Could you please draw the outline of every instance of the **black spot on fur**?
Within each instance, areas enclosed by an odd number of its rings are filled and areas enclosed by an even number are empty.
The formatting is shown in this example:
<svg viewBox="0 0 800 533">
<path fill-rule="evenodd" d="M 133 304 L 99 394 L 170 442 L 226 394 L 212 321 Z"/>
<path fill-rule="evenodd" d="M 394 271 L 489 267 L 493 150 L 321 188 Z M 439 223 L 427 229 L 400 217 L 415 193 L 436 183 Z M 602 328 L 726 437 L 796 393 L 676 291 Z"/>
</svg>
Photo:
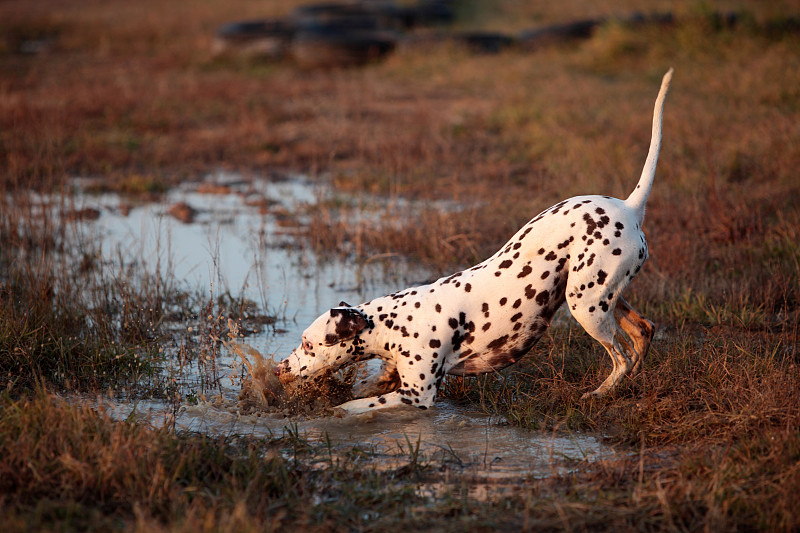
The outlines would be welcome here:
<svg viewBox="0 0 800 533">
<path fill-rule="evenodd" d="M 592 235 L 597 227 L 596 223 L 589 213 L 584 213 L 583 219 L 587 225 L 587 232 L 586 230 L 587 235 Z"/>
<path fill-rule="evenodd" d="M 455 331 L 452 337 L 451 342 L 454 351 L 458 351 L 460 348 L 462 343 L 465 339 L 465 336 L 460 333 L 459 331 Z"/>
<path fill-rule="evenodd" d="M 530 299 L 534 298 L 536 294 L 536 290 L 533 288 L 531 284 L 530 284 L 525 287 L 525 294 L 526 298 Z"/>
<path fill-rule="evenodd" d="M 549 297 L 550 297 L 549 291 L 545 290 L 541 292 L 536 296 L 536 301 L 538 305 L 543 306 L 549 301 Z"/>
<path fill-rule="evenodd" d="M 508 339 L 508 335 L 504 335 L 504 336 L 497 338 L 490 342 L 487 346 L 487 348 L 491 350 L 499 348 L 503 346 L 507 343 Z"/>
</svg>

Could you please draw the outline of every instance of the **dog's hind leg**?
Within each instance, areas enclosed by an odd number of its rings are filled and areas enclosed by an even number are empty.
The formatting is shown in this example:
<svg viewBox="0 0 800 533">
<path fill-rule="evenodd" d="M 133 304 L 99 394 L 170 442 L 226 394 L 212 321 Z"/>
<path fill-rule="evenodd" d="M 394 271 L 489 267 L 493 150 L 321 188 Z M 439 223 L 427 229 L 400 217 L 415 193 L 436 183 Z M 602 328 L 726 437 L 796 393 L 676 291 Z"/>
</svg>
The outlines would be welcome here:
<svg viewBox="0 0 800 533">
<path fill-rule="evenodd" d="M 635 349 L 630 344 L 623 334 L 623 330 L 617 321 L 615 308 L 618 300 L 620 300 L 619 296 L 604 299 L 602 305 L 587 305 L 586 298 L 580 299 L 578 295 L 572 293 L 567 295 L 567 301 L 574 317 L 579 322 L 586 332 L 603 345 L 612 360 L 613 368 L 609 375 L 597 389 L 590 393 L 584 394 L 583 398 L 594 396 L 602 396 L 613 390 L 625 376 L 631 372 L 639 358 Z"/>
<path fill-rule="evenodd" d="M 637 374 L 641 369 L 644 361 L 648 353 L 651 342 L 655 332 L 655 327 L 654 323 L 647 319 L 639 313 L 626 302 L 624 298 L 620 297 L 614 311 L 614 315 L 617 323 L 633 342 L 633 364 L 632 373 Z"/>
<path fill-rule="evenodd" d="M 611 358 L 613 366 L 612 371 L 599 387 L 590 393 L 584 394 L 582 398 L 593 396 L 604 396 L 616 388 L 622 379 L 632 371 L 634 364 L 631 356 L 633 351 L 628 343 L 619 330 L 613 316 L 609 314 L 609 319 L 595 328 L 584 326 L 588 333 L 602 344 Z"/>
</svg>

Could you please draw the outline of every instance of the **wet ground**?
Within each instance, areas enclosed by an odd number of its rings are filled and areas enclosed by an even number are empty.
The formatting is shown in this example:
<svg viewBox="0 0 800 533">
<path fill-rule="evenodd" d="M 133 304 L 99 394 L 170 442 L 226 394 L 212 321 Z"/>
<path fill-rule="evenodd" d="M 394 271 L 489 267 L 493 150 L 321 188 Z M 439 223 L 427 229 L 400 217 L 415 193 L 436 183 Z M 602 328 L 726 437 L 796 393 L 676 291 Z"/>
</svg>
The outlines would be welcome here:
<svg viewBox="0 0 800 533">
<path fill-rule="evenodd" d="M 304 327 L 325 310 L 343 300 L 355 304 L 427 279 L 431 274 L 394 257 L 389 265 L 381 260 L 357 265 L 345 258 L 319 258 L 296 237 L 309 211 L 329 199 L 332 192 L 301 178 L 287 181 L 247 180 L 235 175 L 216 175 L 206 185 L 193 184 L 170 191 L 162 200 L 134 205 L 114 194 L 76 195 L 75 210 L 95 210 L 94 220 L 81 222 L 82 229 L 100 236 L 104 256 L 139 260 L 152 272 L 168 272 L 188 290 L 207 291 L 210 296 L 226 292 L 253 300 L 262 311 L 275 315 L 278 322 L 240 340 L 264 355 L 281 359 L 297 344 Z M 222 378 L 214 390 L 194 391 L 177 402 L 156 400 L 84 399 L 96 403 L 118 418 L 136 417 L 157 425 L 170 424 L 178 428 L 213 434 L 241 434 L 276 437 L 290 430 L 311 441 L 327 444 L 333 454 L 351 454 L 354 449 L 362 450 L 371 468 L 395 468 L 415 457 L 466 474 L 479 483 L 508 484 L 525 477 L 542 477 L 567 471 L 578 462 L 612 457 L 615 451 L 604 444 L 600 435 L 526 431 L 471 408 L 438 401 L 434 409 L 424 412 L 413 409 L 394 409 L 354 416 L 295 419 L 273 414 L 243 414 L 238 403 L 241 380 Z M 219 375 L 241 376 L 241 362 L 224 348 L 217 356 Z M 189 374 L 200 370 L 189 367 L 183 370 Z M 426 489 L 436 493 L 435 483 Z"/>
<path fill-rule="evenodd" d="M 293 419 L 275 415 L 241 415 L 234 403 L 219 398 L 192 405 L 183 405 L 175 412 L 168 411 L 163 403 L 155 402 L 121 403 L 103 399 L 98 401 L 107 412 L 120 419 L 134 418 L 157 425 L 174 424 L 175 428 L 215 435 L 240 434 L 272 438 L 293 434 L 325 448 L 319 459 L 323 463 L 357 455 L 365 468 L 392 469 L 403 467 L 414 461 L 437 472 L 445 472 L 454 478 L 443 475 L 443 482 L 467 479 L 471 484 L 509 491 L 517 481 L 567 473 L 581 463 L 613 458 L 616 452 L 602 441 L 601 436 L 581 433 L 529 431 L 506 424 L 505 420 L 494 418 L 472 408 L 454 405 L 447 401 L 438 401 L 434 408 L 424 411 L 408 408 L 399 408 L 352 416 Z M 436 484 L 427 483 L 426 489 L 436 492 Z"/>
</svg>

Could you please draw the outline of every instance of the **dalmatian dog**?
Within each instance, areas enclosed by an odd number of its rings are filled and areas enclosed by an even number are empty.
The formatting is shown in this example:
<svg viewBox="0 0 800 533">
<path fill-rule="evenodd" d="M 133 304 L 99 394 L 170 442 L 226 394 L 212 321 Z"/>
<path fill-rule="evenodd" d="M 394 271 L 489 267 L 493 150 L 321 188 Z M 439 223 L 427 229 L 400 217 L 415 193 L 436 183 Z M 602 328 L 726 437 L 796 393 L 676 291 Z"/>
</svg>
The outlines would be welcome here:
<svg viewBox="0 0 800 533">
<path fill-rule="evenodd" d="M 650 147 L 641 176 L 635 189 L 625 201 L 606 196 L 580 196 L 561 201 L 530 220 L 498 252 L 480 264 L 425 285 L 413 287 L 354 306 L 342 303 L 321 315 L 303 332 L 301 345 L 276 367 L 276 373 L 290 379 L 309 379 L 327 370 L 372 358 L 381 358 L 386 372 L 371 386 L 373 395 L 346 402 L 339 407 L 352 414 L 407 404 L 424 410 L 432 405 L 445 375 L 470 376 L 496 371 L 515 363 L 529 351 L 546 330 L 555 312 L 566 302 L 573 316 L 591 336 L 601 343 L 611 357 L 614 369 L 598 388 L 583 397 L 602 396 L 613 390 L 626 375 L 640 371 L 655 331 L 654 324 L 635 311 L 621 296 L 624 290 L 640 270 L 649 253 L 642 227 L 648 197 L 653 184 L 661 140 L 663 105 L 672 77 L 672 68 L 664 75 L 655 106 Z"/>
</svg>

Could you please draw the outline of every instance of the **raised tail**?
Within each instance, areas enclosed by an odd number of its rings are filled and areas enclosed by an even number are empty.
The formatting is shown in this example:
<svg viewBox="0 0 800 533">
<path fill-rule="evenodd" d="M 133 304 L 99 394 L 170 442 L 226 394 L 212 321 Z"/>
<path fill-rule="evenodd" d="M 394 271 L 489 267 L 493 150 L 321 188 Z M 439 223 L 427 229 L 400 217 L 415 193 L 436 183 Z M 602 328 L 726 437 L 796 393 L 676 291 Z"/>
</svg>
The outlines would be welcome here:
<svg viewBox="0 0 800 533">
<path fill-rule="evenodd" d="M 673 70 L 671 67 L 663 78 L 658 96 L 655 103 L 651 139 L 647 158 L 638 184 L 625 202 L 630 208 L 636 211 L 640 225 L 644 220 L 646 204 L 653 185 L 662 136 L 663 110 L 664 101 L 672 78 Z"/>
</svg>

